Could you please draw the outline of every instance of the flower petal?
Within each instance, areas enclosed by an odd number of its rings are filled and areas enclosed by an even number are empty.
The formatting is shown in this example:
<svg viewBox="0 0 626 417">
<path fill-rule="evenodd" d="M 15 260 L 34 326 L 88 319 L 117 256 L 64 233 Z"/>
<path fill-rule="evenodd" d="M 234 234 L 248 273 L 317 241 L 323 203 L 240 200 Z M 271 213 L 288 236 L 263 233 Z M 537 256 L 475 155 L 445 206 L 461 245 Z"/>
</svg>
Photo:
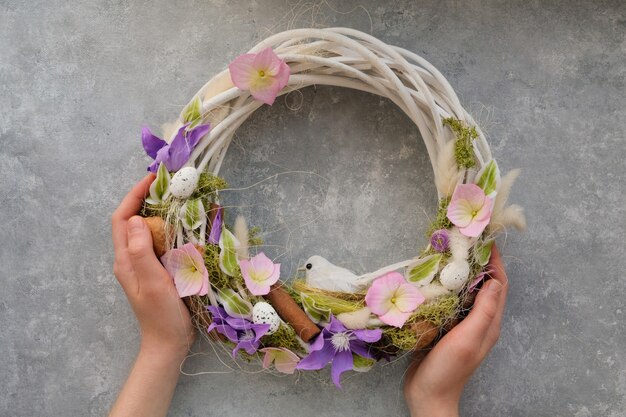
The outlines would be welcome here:
<svg viewBox="0 0 626 417">
<path fill-rule="evenodd" d="M 463 200 L 467 201 L 473 210 L 479 210 L 483 206 L 485 198 L 485 193 L 478 185 L 469 183 L 471 184 L 460 184 L 456 187 L 452 197 L 451 201 L 459 200 Z"/>
<path fill-rule="evenodd" d="M 242 90 L 248 90 L 253 79 L 258 76 L 258 71 L 254 66 L 255 54 L 244 54 L 239 56 L 228 66 L 229 68 L 230 76 L 233 83 L 236 87 Z"/>
<path fill-rule="evenodd" d="M 372 284 L 367 293 L 365 299 L 367 307 L 375 314 L 380 315 L 387 313 L 393 306 L 391 300 L 395 295 L 396 290 L 398 287 L 406 282 L 403 276 L 397 272 L 389 272 L 376 279 Z"/>
<path fill-rule="evenodd" d="M 217 212 L 211 225 L 210 233 L 208 239 L 208 243 L 215 245 L 219 243 L 222 227 L 222 220 L 223 210 L 222 206 L 217 207 Z"/>
<path fill-rule="evenodd" d="M 476 213 L 475 220 L 480 221 L 489 220 L 491 216 L 494 204 L 495 196 L 495 192 L 491 195 L 486 197 L 483 205 L 481 209 Z"/>
<path fill-rule="evenodd" d="M 350 347 L 351 351 L 361 356 L 369 359 L 373 359 L 375 358 L 372 352 L 371 351 L 371 347 L 365 344 L 364 342 L 356 340 L 352 340 L 351 342 L 350 340 Z"/>
<path fill-rule="evenodd" d="M 188 144 L 192 149 L 196 147 L 202 137 L 203 137 L 210 131 L 211 127 L 210 125 L 201 125 L 194 127 L 191 131 L 187 132 L 187 136 L 186 136 Z"/>
<path fill-rule="evenodd" d="M 395 306 L 401 311 L 405 313 L 409 313 L 414 311 L 417 307 L 419 305 L 425 301 L 425 298 L 415 286 L 408 284 L 404 284 L 397 289 L 395 296 Z"/>
<path fill-rule="evenodd" d="M 259 352 L 264 352 L 265 354 L 263 362 L 263 368 L 268 369 L 270 364 L 274 361 L 275 368 L 280 372 L 288 374 L 293 374 L 300 359 L 296 354 L 285 348 L 276 348 L 271 347 L 260 349 Z"/>
<path fill-rule="evenodd" d="M 466 227 L 459 227 L 460 233 L 468 237 L 477 237 L 481 235 L 481 234 L 489 223 L 490 219 L 491 218 L 487 218 L 486 220 L 480 221 L 475 220 Z"/>
<path fill-rule="evenodd" d="M 270 47 L 263 49 L 260 53 L 255 54 L 254 58 L 253 63 L 254 68 L 258 71 L 260 70 L 264 71 L 267 76 L 273 77 L 277 75 L 280 69 L 280 64 L 282 61 Z"/>
<path fill-rule="evenodd" d="M 324 368 L 334 357 L 336 352 L 331 343 L 325 343 L 323 347 L 319 350 L 314 351 L 300 361 L 295 369 L 308 370 L 318 370 Z"/>
<path fill-rule="evenodd" d="M 463 200 L 452 200 L 448 206 L 447 211 L 447 216 L 450 221 L 455 225 L 459 227 L 464 227 L 470 224 L 473 219 L 472 212 L 473 211 L 471 205 L 467 201 Z"/>
<path fill-rule="evenodd" d="M 169 160 L 165 162 L 169 171 L 177 171 L 182 168 L 189 158 L 193 149 L 185 135 L 185 130 L 188 126 L 184 125 L 179 130 L 169 146 Z"/>
<path fill-rule="evenodd" d="M 154 135 L 152 133 L 148 127 L 144 126 L 142 129 L 142 144 L 145 151 L 151 158 L 155 159 L 157 154 L 158 150 L 167 145 L 165 141 Z"/>
<path fill-rule="evenodd" d="M 357 338 L 363 341 L 371 343 L 379 341 L 383 333 L 381 329 L 360 329 L 358 330 L 354 330 L 353 333 Z"/>
<path fill-rule="evenodd" d="M 401 328 L 412 313 L 408 312 L 406 313 L 401 311 L 395 306 L 385 314 L 378 317 L 384 323 L 396 327 Z"/>
<path fill-rule="evenodd" d="M 252 83 L 250 87 L 250 92 L 254 98 L 268 105 L 272 105 L 280 90 L 282 89 L 276 79 L 272 79 L 265 81 L 261 82 L 257 81 Z"/>
<path fill-rule="evenodd" d="M 335 385 L 339 388 L 341 388 L 340 381 L 341 374 L 346 371 L 352 370 L 353 366 L 353 360 L 352 353 L 350 350 L 346 350 L 337 353 L 334 358 L 332 364 L 331 374 L 331 378 Z"/>
<path fill-rule="evenodd" d="M 192 244 L 189 243 L 178 249 L 173 249 L 169 251 L 161 257 L 161 261 L 168 272 L 173 279 L 178 292 L 181 298 L 191 295 L 197 295 L 204 288 L 208 288 L 208 273 L 200 255 Z"/>
</svg>

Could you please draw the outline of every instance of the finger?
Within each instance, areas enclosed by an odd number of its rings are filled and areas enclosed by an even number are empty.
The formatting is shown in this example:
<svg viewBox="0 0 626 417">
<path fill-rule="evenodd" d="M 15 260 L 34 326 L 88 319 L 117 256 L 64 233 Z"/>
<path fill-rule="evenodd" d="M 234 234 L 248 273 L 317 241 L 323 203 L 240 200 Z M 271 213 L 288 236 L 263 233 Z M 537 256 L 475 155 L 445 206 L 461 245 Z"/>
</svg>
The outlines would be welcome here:
<svg viewBox="0 0 626 417">
<path fill-rule="evenodd" d="M 479 291 L 473 307 L 468 315 L 457 327 L 461 329 L 468 337 L 475 338 L 474 344 L 479 345 L 486 336 L 490 328 L 494 323 L 499 313 L 499 304 L 501 295 L 500 286 L 496 280 L 488 280 Z"/>
<path fill-rule="evenodd" d="M 155 178 L 154 174 L 149 174 L 133 187 L 131 191 L 127 194 L 113 214 L 112 219 L 112 233 L 114 248 L 117 251 L 127 247 L 127 240 L 126 221 L 132 216 L 138 213 L 145 197 L 148 194 L 150 185 Z"/>
<path fill-rule="evenodd" d="M 501 293 L 499 299 L 498 310 L 496 317 L 497 322 L 495 323 L 499 326 L 506 303 L 508 292 L 508 278 L 499 251 L 495 245 L 492 248 L 491 256 L 488 268 L 491 272 L 490 273 L 491 278 L 498 283 L 499 287 L 497 287 Z"/>
<path fill-rule="evenodd" d="M 141 217 L 137 216 L 132 216 L 128 222 L 128 252 L 132 266 L 138 282 L 139 290 L 142 286 L 147 287 L 157 284 L 158 286 L 163 281 L 169 281 L 169 276 L 158 260 L 154 252 L 153 247 L 152 237 L 149 229 Z"/>
</svg>

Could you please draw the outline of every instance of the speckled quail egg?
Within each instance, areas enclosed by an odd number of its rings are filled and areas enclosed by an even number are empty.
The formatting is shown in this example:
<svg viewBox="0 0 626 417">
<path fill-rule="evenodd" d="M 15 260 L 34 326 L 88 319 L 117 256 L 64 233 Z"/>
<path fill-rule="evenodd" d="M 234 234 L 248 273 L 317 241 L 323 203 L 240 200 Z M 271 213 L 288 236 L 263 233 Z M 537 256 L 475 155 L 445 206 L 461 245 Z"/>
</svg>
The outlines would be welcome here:
<svg viewBox="0 0 626 417">
<path fill-rule="evenodd" d="M 441 272 L 439 279 L 441 283 L 446 289 L 454 291 L 459 290 L 465 283 L 469 277 L 470 269 L 469 264 L 464 260 L 455 260 L 444 267 Z"/>
<path fill-rule="evenodd" d="M 275 309 L 267 302 L 258 302 L 253 306 L 252 315 L 253 322 L 256 324 L 269 324 L 270 328 L 266 334 L 273 334 L 280 328 L 281 320 Z"/>
<path fill-rule="evenodd" d="M 184 199 L 192 195 L 199 181 L 199 174 L 195 167 L 185 167 L 176 172 L 176 173 L 171 180 L 170 187 L 170 192 L 174 197 Z"/>
</svg>

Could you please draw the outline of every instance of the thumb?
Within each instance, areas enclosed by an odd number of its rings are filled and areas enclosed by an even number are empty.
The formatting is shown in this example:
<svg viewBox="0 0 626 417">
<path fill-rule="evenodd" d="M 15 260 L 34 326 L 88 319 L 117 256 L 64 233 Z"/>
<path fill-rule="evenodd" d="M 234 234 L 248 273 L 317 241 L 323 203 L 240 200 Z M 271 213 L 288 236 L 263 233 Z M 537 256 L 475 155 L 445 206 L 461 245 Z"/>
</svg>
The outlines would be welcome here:
<svg viewBox="0 0 626 417">
<path fill-rule="evenodd" d="M 128 252 L 131 263 L 136 274 L 139 284 L 145 281 L 146 277 L 155 277 L 161 275 L 166 272 L 158 260 L 154 252 L 152 238 L 150 231 L 143 219 L 139 216 L 134 216 L 129 219 L 127 232 L 128 236 Z"/>
</svg>

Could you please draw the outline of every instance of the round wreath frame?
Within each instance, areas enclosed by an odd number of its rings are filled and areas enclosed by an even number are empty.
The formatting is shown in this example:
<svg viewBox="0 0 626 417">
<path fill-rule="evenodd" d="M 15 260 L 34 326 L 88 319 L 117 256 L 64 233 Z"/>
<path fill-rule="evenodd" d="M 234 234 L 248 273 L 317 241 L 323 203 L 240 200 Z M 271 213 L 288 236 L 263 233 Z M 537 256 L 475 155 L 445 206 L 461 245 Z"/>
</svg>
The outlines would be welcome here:
<svg viewBox="0 0 626 417">
<path fill-rule="evenodd" d="M 440 207 L 437 218 L 445 223 L 445 210 L 456 185 L 477 182 L 490 170 L 495 204 L 491 223 L 480 237 L 464 241 L 460 250 L 466 258 L 488 255 L 495 236 L 507 226 L 524 227 L 525 222 L 519 206 L 504 207 L 512 183 L 518 172 L 513 171 L 505 178 L 501 178 L 485 137 L 470 114 L 464 109 L 450 84 L 436 68 L 417 54 L 396 46 L 391 46 L 370 35 L 348 28 L 327 28 L 323 29 L 296 29 L 276 34 L 262 41 L 249 51 L 252 55 L 270 47 L 290 68 L 288 84 L 280 91 L 281 95 L 313 85 L 326 85 L 355 89 L 385 97 L 393 102 L 415 123 L 424 141 L 433 169 Z M 234 86 L 228 68 L 215 76 L 198 91 L 175 122 L 164 127 L 165 137 L 173 138 L 176 132 L 189 123 L 189 109 L 199 103 L 197 122 L 209 122 L 212 126 L 210 132 L 199 141 L 185 166 L 217 177 L 235 132 L 262 103 L 247 92 Z M 453 311 L 444 320 L 418 319 L 411 322 L 410 330 L 416 338 L 408 338 L 413 349 L 423 349 L 433 344 L 437 337 L 457 323 L 462 315 L 472 304 L 474 283 L 465 282 Z M 165 219 L 153 232 L 155 241 L 167 236 L 164 250 L 180 246 L 189 240 L 182 232 L 182 227 L 178 221 L 146 204 L 143 215 L 156 214 Z M 185 299 L 199 328 L 205 331 L 214 319 L 206 308 L 207 304 L 220 305 L 210 288 L 208 297 L 194 295 Z M 364 294 L 341 294 L 309 288 L 301 282 L 297 290 L 284 286 L 279 296 L 295 298 L 298 308 L 303 305 L 297 291 L 304 290 L 312 294 L 320 292 L 346 300 L 355 299 L 363 300 Z M 382 357 L 397 353 L 408 347 L 396 338 L 377 345 Z M 417 261 L 418 257 L 384 267 L 370 276 L 409 267 Z M 470 164 L 461 164 L 455 144 L 466 144 L 471 151 Z M 486 261 L 472 263 L 471 280 L 477 281 L 484 276 Z M 207 241 L 209 231 L 204 225 L 191 240 L 195 243 Z M 211 190 L 211 201 L 219 205 L 219 189 Z M 298 339 L 304 347 L 319 332 Z M 421 257 L 434 254 L 432 245 L 428 245 Z M 245 292 L 241 284 L 236 284 L 235 291 Z M 226 341 L 225 337 L 213 332 L 213 337 Z M 297 318 L 289 317 L 286 321 L 291 325 Z M 453 225 L 447 224 L 455 234 L 459 236 Z"/>
</svg>

